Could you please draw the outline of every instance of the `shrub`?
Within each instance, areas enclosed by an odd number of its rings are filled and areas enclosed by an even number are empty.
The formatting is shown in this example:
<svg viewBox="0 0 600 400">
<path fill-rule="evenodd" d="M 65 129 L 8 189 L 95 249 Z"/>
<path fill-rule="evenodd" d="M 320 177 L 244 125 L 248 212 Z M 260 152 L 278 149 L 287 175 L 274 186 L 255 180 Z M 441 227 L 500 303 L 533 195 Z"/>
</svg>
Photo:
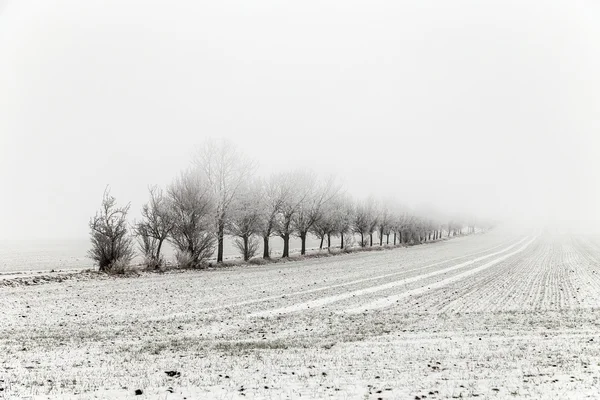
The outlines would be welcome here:
<svg viewBox="0 0 600 400">
<path fill-rule="evenodd" d="M 177 251 L 177 261 L 180 268 L 199 268 L 205 260 L 209 259 L 213 254 L 216 242 L 216 237 L 213 232 L 215 225 L 215 212 L 214 201 L 207 183 L 198 178 L 194 173 L 188 172 L 173 182 L 168 191 L 174 224 L 170 239 Z"/>
<path fill-rule="evenodd" d="M 122 275 L 128 272 L 131 272 L 132 270 L 129 264 L 130 260 L 124 259 L 118 259 L 114 261 L 103 271 L 105 272 L 112 275 Z"/>
<path fill-rule="evenodd" d="M 104 193 L 100 212 L 99 210 L 89 223 L 92 246 L 87 255 L 99 265 L 99 271 L 108 272 L 116 268 L 122 264 L 127 265 L 132 260 L 134 255 L 133 242 L 128 230 L 127 221 L 127 215 L 130 207 L 129 203 L 126 207 L 117 207 L 115 198 L 111 196 L 108 187 Z"/>
<path fill-rule="evenodd" d="M 158 260 L 154 257 L 150 256 L 145 256 L 144 259 L 143 263 L 144 267 L 147 271 L 152 271 L 163 270 L 166 265 L 166 264 L 163 258 L 161 256 Z"/>
<path fill-rule="evenodd" d="M 248 264 L 255 265 L 264 265 L 269 263 L 269 261 L 268 261 L 263 258 L 253 258 L 248 261 Z"/>
<path fill-rule="evenodd" d="M 193 258 L 189 252 L 181 251 L 177 251 L 175 255 L 176 262 L 178 268 L 191 268 L 193 267 L 195 263 L 194 264 Z"/>
</svg>

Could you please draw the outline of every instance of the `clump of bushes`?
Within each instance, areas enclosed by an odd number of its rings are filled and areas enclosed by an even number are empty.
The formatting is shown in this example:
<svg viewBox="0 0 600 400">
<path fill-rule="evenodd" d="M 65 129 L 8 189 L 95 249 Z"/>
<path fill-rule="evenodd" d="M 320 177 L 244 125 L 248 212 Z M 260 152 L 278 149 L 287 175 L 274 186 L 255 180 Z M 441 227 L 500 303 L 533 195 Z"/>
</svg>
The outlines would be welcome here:
<svg viewBox="0 0 600 400">
<path fill-rule="evenodd" d="M 134 249 L 133 240 L 129 232 L 127 224 L 127 216 L 130 206 L 129 204 L 123 207 L 118 207 L 116 203 L 116 199 L 112 196 L 107 188 L 104 193 L 100 211 L 90 220 L 89 224 L 91 236 L 92 246 L 87 255 L 99 265 L 99 271 L 114 274 L 124 274 L 134 256 Z"/>
</svg>

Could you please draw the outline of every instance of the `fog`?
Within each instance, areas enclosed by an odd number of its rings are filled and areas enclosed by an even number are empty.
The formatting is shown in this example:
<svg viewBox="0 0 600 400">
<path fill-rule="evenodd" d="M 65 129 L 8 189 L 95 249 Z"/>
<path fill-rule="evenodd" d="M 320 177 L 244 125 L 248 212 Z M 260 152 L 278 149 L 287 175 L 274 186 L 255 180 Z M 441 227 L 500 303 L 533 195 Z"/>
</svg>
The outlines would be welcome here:
<svg viewBox="0 0 600 400">
<path fill-rule="evenodd" d="M 600 24 L 600 7 L 595 1 L 295 1 L 220 1 L 216 2 L 94 1 L 0 0 L 0 239 L 86 238 L 89 218 L 97 211 L 106 184 L 121 203 L 132 202 L 133 218 L 147 198 L 148 184 L 164 185 L 190 164 L 194 150 L 205 138 L 228 138 L 260 163 L 260 174 L 303 167 L 338 175 L 352 196 L 392 197 L 407 205 L 527 224 L 593 230 L 600 226 Z"/>
</svg>

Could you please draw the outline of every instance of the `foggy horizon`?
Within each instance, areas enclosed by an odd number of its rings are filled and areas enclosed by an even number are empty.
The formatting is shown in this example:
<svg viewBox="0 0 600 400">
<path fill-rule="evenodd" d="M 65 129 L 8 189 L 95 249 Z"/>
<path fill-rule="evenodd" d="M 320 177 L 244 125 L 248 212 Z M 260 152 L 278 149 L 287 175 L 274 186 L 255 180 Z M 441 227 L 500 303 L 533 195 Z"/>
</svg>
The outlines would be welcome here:
<svg viewBox="0 0 600 400">
<path fill-rule="evenodd" d="M 395 0 L 244 0 L 159 2 L 154 0 L 0 0 L 0 330 L 0 398 L 163 399 L 246 398 L 326 399 L 598 398 L 600 339 L 600 2 L 589 0 Z"/>
<path fill-rule="evenodd" d="M 259 176 L 302 168 L 337 176 L 352 197 L 394 198 L 402 205 L 432 208 L 447 215 L 466 215 L 533 226 L 568 227 L 581 231 L 597 231 L 600 221 L 599 149 L 600 107 L 600 53 L 598 49 L 600 5 L 585 1 L 573 8 L 569 2 L 491 2 L 459 1 L 450 5 L 440 2 L 309 2 L 296 3 L 227 1 L 216 4 L 138 2 L 57 2 L 0 0 L 0 175 L 4 195 L 0 197 L 0 239 L 88 239 L 88 222 L 100 205 L 106 184 L 121 205 L 131 202 L 130 222 L 148 199 L 148 185 L 165 186 L 192 162 L 195 148 L 208 138 L 227 138 L 260 164 Z"/>
</svg>

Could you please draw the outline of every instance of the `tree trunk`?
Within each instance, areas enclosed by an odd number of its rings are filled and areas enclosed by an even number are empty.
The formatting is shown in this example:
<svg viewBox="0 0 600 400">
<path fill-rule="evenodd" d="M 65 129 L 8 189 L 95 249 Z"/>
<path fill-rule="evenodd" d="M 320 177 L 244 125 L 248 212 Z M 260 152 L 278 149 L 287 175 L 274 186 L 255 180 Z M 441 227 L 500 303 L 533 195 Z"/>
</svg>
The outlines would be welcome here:
<svg viewBox="0 0 600 400">
<path fill-rule="evenodd" d="M 394 246 L 396 246 L 397 234 L 394 230 L 393 241 Z"/>
<path fill-rule="evenodd" d="M 244 261 L 248 261 L 249 259 L 249 243 L 248 236 L 244 236 L 243 238 L 244 250 Z"/>
<path fill-rule="evenodd" d="M 282 236 L 284 243 L 282 258 L 286 258 L 289 257 L 289 241 L 290 237 L 289 233 L 287 233 Z"/>
<path fill-rule="evenodd" d="M 331 235 L 329 232 L 327 235 L 327 243 L 328 251 L 330 250 L 331 246 Z"/>
<path fill-rule="evenodd" d="M 361 233 L 361 247 L 365 247 L 365 245 L 364 236 L 362 232 Z"/>
<path fill-rule="evenodd" d="M 344 249 L 344 234 L 342 233 L 340 233 L 341 238 L 341 242 L 340 247 L 342 249 Z"/>
<path fill-rule="evenodd" d="M 307 233 L 306 232 L 302 232 L 300 233 L 301 243 L 301 255 L 305 255 L 306 249 L 306 237 Z"/>
<path fill-rule="evenodd" d="M 431 240 L 431 236 L 432 234 L 430 231 L 428 235 L 429 240 Z"/>
<path fill-rule="evenodd" d="M 373 245 L 373 234 L 371 233 L 369 234 L 370 238 L 370 247 L 374 246 Z"/>
<path fill-rule="evenodd" d="M 323 245 L 324 241 L 324 236 L 325 235 L 321 236 L 320 245 L 319 249 L 322 250 Z"/>
<path fill-rule="evenodd" d="M 268 259 L 270 258 L 269 249 L 269 236 L 263 236 L 263 257 L 264 259 Z"/>
<path fill-rule="evenodd" d="M 165 240 L 163 239 L 159 239 L 158 245 L 157 248 L 156 257 L 157 263 L 160 259 L 160 253 L 163 241 Z"/>
<path fill-rule="evenodd" d="M 224 216 L 220 216 L 222 217 L 218 223 L 218 244 L 217 259 L 217 263 L 223 262 L 223 258 L 224 236 Z"/>
<path fill-rule="evenodd" d="M 379 237 L 380 243 L 379 242 L 380 248 L 383 244 L 383 232 L 382 230 L 378 232 Z"/>
<path fill-rule="evenodd" d="M 403 243 L 402 231 L 401 230 L 398 232 L 399 238 L 399 244 L 402 245 Z"/>
<path fill-rule="evenodd" d="M 386 245 L 389 245 L 389 238 L 390 234 L 388 233 L 386 236 Z"/>
</svg>

